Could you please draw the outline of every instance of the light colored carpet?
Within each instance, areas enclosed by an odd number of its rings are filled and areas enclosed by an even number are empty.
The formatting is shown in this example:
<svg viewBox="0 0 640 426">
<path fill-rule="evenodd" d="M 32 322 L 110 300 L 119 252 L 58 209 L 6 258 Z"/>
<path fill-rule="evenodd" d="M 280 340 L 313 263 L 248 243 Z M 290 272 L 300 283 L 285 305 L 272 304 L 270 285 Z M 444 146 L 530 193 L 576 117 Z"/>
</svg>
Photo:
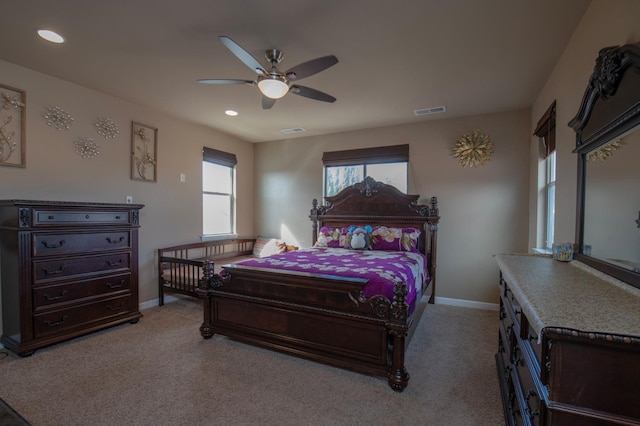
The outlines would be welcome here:
<svg viewBox="0 0 640 426">
<path fill-rule="evenodd" d="M 403 394 L 389 389 L 385 378 L 367 376 L 244 344 L 219 336 L 204 341 L 198 332 L 202 311 L 200 301 L 185 298 L 166 305 L 145 310 L 139 324 L 126 324 L 37 351 L 26 359 L 13 354 L 0 360 L 0 397 L 34 425 L 369 425 L 504 425 L 494 357 L 497 346 L 498 316 L 496 312 L 441 305 L 428 305 L 406 354 L 406 365 L 412 378 Z"/>
</svg>

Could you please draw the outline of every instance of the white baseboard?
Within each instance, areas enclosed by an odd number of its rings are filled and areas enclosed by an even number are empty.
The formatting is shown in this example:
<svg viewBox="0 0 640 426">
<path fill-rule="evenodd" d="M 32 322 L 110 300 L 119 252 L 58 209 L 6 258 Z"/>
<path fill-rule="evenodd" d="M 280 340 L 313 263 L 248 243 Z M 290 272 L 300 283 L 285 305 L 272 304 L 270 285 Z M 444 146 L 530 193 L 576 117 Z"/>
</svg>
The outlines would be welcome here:
<svg viewBox="0 0 640 426">
<path fill-rule="evenodd" d="M 458 299 L 439 297 L 435 297 L 435 303 L 438 304 L 449 305 L 463 307 L 478 309 L 495 311 L 499 311 L 499 304 L 473 301 Z"/>
<path fill-rule="evenodd" d="M 139 304 L 139 309 L 142 310 L 154 307 L 159 306 L 159 299 L 152 299 L 154 300 L 147 301 Z M 170 295 L 165 295 L 164 298 L 165 303 L 170 303 L 180 299 L 177 298 L 177 297 Z"/>
</svg>

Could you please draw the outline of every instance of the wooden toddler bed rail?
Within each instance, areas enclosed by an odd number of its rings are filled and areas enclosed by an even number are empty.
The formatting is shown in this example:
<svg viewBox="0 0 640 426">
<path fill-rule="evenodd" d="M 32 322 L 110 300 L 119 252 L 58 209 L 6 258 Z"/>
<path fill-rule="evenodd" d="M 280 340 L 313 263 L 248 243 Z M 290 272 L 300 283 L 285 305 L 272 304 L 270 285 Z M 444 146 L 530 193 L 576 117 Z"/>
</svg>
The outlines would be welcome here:
<svg viewBox="0 0 640 426">
<path fill-rule="evenodd" d="M 192 296 L 197 296 L 195 291 L 198 285 L 198 281 L 204 276 L 203 266 L 206 261 L 213 261 L 217 264 L 228 263 L 252 257 L 253 250 L 256 238 L 244 238 L 242 239 L 230 239 L 193 243 L 158 249 L 158 274 L 159 306 L 164 305 L 164 293 L 177 293 Z"/>
</svg>

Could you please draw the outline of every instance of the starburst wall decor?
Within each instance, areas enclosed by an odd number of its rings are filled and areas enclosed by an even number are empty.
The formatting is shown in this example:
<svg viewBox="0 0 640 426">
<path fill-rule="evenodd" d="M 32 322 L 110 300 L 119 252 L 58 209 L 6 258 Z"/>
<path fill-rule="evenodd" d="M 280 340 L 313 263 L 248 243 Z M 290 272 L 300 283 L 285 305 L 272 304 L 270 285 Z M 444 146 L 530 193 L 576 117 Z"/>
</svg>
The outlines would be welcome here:
<svg viewBox="0 0 640 426">
<path fill-rule="evenodd" d="M 112 120 L 113 119 L 101 117 L 97 119 L 95 124 L 97 133 L 107 139 L 115 138 L 119 133 L 119 125 Z"/>
<path fill-rule="evenodd" d="M 98 156 L 100 152 L 99 149 L 99 145 L 95 142 L 93 138 L 83 137 L 79 137 L 73 142 L 76 153 L 84 159 L 92 159 Z"/>
<path fill-rule="evenodd" d="M 453 149 L 453 156 L 458 159 L 459 163 L 464 167 L 477 167 L 484 164 L 490 160 L 491 155 L 493 152 L 493 144 L 488 136 L 483 134 L 478 130 L 474 130 L 471 135 L 465 134 L 457 141 Z"/>
<path fill-rule="evenodd" d="M 47 125 L 51 126 L 59 131 L 68 130 L 70 129 L 74 119 L 69 113 L 60 107 L 56 106 L 49 106 L 46 111 L 43 117 L 46 121 Z"/>
</svg>

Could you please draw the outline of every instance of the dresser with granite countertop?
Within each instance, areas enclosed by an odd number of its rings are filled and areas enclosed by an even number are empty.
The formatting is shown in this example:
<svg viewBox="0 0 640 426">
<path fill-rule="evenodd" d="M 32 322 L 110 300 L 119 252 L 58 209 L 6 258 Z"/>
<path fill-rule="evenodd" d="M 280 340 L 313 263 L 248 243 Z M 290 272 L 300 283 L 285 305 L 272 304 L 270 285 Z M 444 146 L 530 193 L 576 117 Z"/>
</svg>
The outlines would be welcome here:
<svg viewBox="0 0 640 426">
<path fill-rule="evenodd" d="M 497 255 L 496 259 L 500 270 L 500 323 L 496 363 L 507 424 L 520 425 L 593 425 L 616 424 L 640 425 L 640 290 L 599 272 L 579 262 L 559 262 L 547 256 L 523 255 Z"/>
</svg>

